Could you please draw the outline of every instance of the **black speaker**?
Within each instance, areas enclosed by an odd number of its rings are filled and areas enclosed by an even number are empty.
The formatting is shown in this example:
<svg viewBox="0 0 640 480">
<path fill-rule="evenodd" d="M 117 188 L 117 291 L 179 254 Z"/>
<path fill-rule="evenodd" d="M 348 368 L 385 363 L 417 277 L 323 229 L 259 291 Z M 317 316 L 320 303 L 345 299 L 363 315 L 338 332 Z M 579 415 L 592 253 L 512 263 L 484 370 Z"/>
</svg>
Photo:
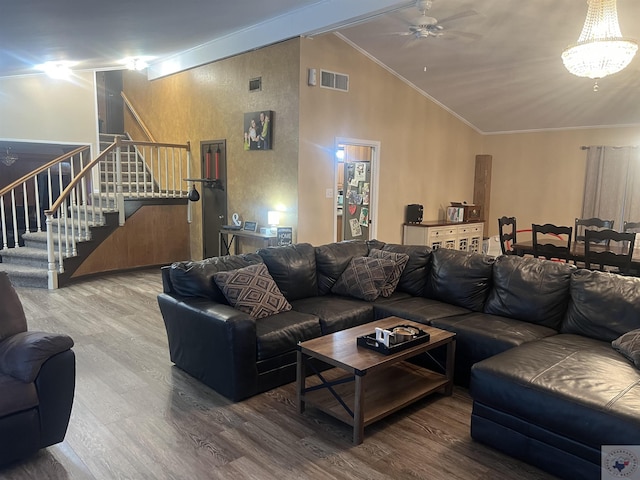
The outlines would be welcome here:
<svg viewBox="0 0 640 480">
<path fill-rule="evenodd" d="M 423 219 L 423 205 L 415 204 L 407 205 L 406 210 L 405 223 L 421 223 Z"/>
</svg>

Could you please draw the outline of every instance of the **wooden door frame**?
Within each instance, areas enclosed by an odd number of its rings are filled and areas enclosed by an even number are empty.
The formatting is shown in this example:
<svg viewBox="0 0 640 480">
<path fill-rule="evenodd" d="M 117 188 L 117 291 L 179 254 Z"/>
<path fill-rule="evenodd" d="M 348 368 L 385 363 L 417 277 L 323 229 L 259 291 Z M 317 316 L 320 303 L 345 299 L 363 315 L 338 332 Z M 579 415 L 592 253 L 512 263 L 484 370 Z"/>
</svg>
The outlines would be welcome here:
<svg viewBox="0 0 640 480">
<path fill-rule="evenodd" d="M 369 239 L 377 239 L 377 233 L 378 196 L 379 182 L 379 164 L 381 141 L 359 139 L 346 137 L 335 137 L 333 161 L 334 189 L 334 194 L 332 214 L 333 220 L 333 239 L 337 238 L 336 196 L 338 190 L 337 177 L 336 173 L 337 169 L 338 159 L 334 152 L 338 152 L 339 145 L 363 146 L 372 148 L 371 163 L 371 189 L 369 211 Z"/>
</svg>

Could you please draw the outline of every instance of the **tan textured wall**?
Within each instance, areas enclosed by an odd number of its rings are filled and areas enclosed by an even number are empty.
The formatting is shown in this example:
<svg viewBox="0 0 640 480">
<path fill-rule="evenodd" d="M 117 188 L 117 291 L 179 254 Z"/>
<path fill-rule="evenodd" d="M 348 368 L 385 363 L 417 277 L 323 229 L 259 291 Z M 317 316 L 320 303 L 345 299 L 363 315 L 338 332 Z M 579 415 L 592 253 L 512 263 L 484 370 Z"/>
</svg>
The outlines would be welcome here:
<svg viewBox="0 0 640 480">
<path fill-rule="evenodd" d="M 140 73 L 125 73 L 124 78 L 124 90 L 141 117 L 158 141 L 182 143 L 191 140 L 192 154 L 192 176 L 201 177 L 200 141 L 227 139 L 228 199 L 228 213 L 238 212 L 244 220 L 253 220 L 264 226 L 267 221 L 267 211 L 280 204 L 288 208 L 280 223 L 296 227 L 298 220 L 298 103 L 299 39 L 288 41 L 150 82 Z M 274 110 L 273 129 L 273 149 L 266 151 L 244 151 L 243 146 L 243 113 L 261 110 Z M 201 201 L 194 204 L 193 221 L 191 228 L 191 258 L 202 258 L 202 246 Z M 262 76 L 262 91 L 248 92 L 249 79 Z M 243 242 L 243 251 L 255 251 L 260 245 Z M 130 119 L 124 127 L 130 129 Z"/>
<path fill-rule="evenodd" d="M 333 241 L 334 200 L 325 198 L 325 189 L 334 187 L 334 142 L 336 137 L 346 137 L 380 142 L 380 166 L 379 210 L 377 218 L 377 238 L 387 242 L 401 242 L 405 205 L 413 203 L 423 203 L 425 220 L 438 219 L 441 208 L 451 201 L 472 201 L 475 159 L 476 154 L 482 153 L 482 136 L 442 108 L 334 35 L 329 34 L 313 39 L 301 39 L 300 92 L 300 146 L 298 187 L 300 194 L 299 240 L 317 244 Z M 345 93 L 307 85 L 307 68 L 325 69 L 349 75 L 350 91 Z"/>
<path fill-rule="evenodd" d="M 550 223 L 573 226 L 575 218 L 581 215 L 587 152 L 579 148 L 584 145 L 607 145 L 616 146 L 640 144 L 640 127 L 628 128 L 567 130 L 513 134 L 491 135 L 484 137 L 484 153 L 492 155 L 492 175 L 491 210 L 487 217 L 489 230 L 484 236 L 497 234 L 497 218 L 504 215 L 517 217 L 518 229 L 530 229 L 532 223 Z"/>
</svg>

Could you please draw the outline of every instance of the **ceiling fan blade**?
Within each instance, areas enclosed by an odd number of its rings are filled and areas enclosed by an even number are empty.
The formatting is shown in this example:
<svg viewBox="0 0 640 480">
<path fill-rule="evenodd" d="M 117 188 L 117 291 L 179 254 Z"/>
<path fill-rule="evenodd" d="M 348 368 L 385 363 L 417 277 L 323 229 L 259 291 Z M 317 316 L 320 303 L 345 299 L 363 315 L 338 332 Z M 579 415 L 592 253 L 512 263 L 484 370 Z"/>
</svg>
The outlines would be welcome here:
<svg viewBox="0 0 640 480">
<path fill-rule="evenodd" d="M 473 33 L 454 30 L 450 30 L 446 29 L 447 35 L 448 35 L 464 37 L 470 39 L 475 40 L 479 40 L 483 38 L 483 36 L 478 34 Z"/>
<path fill-rule="evenodd" d="M 472 16 L 479 14 L 474 10 L 468 10 L 442 19 L 437 22 L 440 24 Z"/>
</svg>

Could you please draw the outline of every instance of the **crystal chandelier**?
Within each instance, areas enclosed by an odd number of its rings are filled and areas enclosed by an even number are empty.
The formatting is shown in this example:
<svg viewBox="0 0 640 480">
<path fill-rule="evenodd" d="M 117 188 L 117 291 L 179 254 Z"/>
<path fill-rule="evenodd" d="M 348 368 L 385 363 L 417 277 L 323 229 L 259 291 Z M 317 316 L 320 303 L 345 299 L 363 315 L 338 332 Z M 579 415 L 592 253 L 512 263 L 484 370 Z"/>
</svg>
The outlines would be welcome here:
<svg viewBox="0 0 640 480">
<path fill-rule="evenodd" d="M 6 150 L 6 154 L 2 157 L 1 156 L 2 163 L 6 166 L 10 166 L 14 164 L 18 159 L 18 156 L 10 152 L 11 148 L 12 147 L 8 147 Z"/>
<path fill-rule="evenodd" d="M 581 34 L 576 44 L 570 46 L 562 52 L 563 63 L 569 72 L 580 77 L 587 77 L 596 80 L 594 90 L 597 91 L 597 80 L 606 76 L 619 72 L 629 64 L 636 53 L 638 46 L 635 41 L 623 38 L 619 27 L 616 4 L 616 0 L 588 0 L 588 13 Z"/>
</svg>

